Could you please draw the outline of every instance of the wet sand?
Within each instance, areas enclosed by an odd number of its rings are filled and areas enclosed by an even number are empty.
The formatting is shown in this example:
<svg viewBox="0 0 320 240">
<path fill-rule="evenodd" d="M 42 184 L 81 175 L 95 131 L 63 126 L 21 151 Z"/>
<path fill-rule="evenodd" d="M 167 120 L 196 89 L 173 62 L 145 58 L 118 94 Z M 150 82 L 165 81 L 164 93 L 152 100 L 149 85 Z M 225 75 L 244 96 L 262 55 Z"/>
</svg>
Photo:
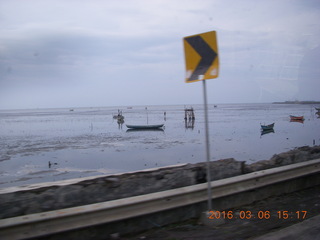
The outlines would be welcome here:
<svg viewBox="0 0 320 240">
<path fill-rule="evenodd" d="M 148 112 L 144 107 L 123 108 L 124 124 L 119 124 L 112 117 L 118 108 L 95 108 L 75 109 L 71 112 L 67 109 L 25 110 L 0 111 L 0 188 L 25 185 L 27 184 L 125 172 L 172 165 L 183 163 L 195 163 L 205 161 L 205 155 L 203 109 L 202 105 L 194 105 L 196 119 L 195 122 L 184 121 L 184 106 L 158 106 L 148 107 Z M 230 157 L 249 163 L 269 159 L 275 154 L 287 151 L 299 146 L 320 144 L 320 121 L 310 105 L 246 104 L 227 104 L 209 108 L 209 118 L 210 140 L 212 161 Z M 165 123 L 164 131 L 147 131 L 133 132 L 127 131 L 125 124 L 147 124 Z M 265 124 L 275 122 L 275 131 L 261 136 L 260 124 Z M 303 123 L 289 122 L 289 114 L 298 115 L 304 115 L 306 119 Z"/>
</svg>

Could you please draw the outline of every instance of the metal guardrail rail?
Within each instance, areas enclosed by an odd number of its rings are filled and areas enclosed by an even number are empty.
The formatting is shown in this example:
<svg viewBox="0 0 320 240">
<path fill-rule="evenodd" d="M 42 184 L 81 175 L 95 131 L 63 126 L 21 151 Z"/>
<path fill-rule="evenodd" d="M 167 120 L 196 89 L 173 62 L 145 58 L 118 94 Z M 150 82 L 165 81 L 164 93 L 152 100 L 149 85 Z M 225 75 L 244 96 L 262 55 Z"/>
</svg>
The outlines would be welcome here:
<svg viewBox="0 0 320 240">
<path fill-rule="evenodd" d="M 175 189 L 143 195 L 99 203 L 64 209 L 10 218 L 0 220 L 0 235 L 1 239 L 22 239 L 42 236 L 75 229 L 113 222 L 180 207 L 196 203 L 202 202 L 207 200 L 207 183 L 199 184 Z M 212 199 L 226 196 L 285 181 L 320 172 L 320 159 L 308 161 L 255 172 L 234 177 L 218 180 L 211 182 L 212 194 Z"/>
</svg>

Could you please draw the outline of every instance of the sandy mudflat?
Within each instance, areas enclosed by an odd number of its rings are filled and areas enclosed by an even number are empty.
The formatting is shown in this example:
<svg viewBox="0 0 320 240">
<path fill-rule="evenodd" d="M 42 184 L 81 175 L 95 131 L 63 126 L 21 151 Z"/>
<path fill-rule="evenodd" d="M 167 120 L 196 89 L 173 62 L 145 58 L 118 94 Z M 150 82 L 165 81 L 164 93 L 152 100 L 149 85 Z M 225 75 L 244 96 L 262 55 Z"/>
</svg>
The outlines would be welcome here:
<svg viewBox="0 0 320 240">
<path fill-rule="evenodd" d="M 18 111 L 19 110 L 0 112 L 0 188 L 49 181 L 54 181 L 91 176 L 125 172 L 184 163 L 195 163 L 205 161 L 205 136 L 202 105 L 194 105 L 196 119 L 195 122 L 184 121 L 184 106 L 160 106 L 148 107 L 148 115 L 144 107 L 134 107 L 130 109 L 123 109 L 125 120 L 124 124 L 119 124 L 111 117 L 118 110 L 114 108 L 76 109 L 72 112 L 67 109 L 57 109 Z M 320 144 L 320 120 L 309 105 L 281 104 L 226 104 L 209 108 L 210 151 L 212 161 L 225 158 L 233 158 L 250 163 L 271 158 L 273 154 L 284 152 L 294 148 L 306 145 Z M 133 132 L 127 131 L 125 124 L 146 124 L 148 120 L 148 124 L 159 123 L 165 123 L 164 131 L 140 131 Z M 260 131 L 260 124 L 266 124 L 275 122 L 274 132 L 262 135 Z M 294 123 L 289 121 L 289 114 L 298 115 L 304 115 L 306 120 L 302 123 Z M 163 117 L 166 110 L 166 118 Z"/>
</svg>

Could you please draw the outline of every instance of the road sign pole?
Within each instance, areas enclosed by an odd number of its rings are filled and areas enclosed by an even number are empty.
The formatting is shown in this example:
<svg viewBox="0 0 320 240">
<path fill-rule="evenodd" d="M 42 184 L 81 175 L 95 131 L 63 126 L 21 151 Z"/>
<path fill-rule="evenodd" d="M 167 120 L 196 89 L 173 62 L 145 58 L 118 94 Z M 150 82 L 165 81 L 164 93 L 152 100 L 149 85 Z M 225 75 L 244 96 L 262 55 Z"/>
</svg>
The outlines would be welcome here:
<svg viewBox="0 0 320 240">
<path fill-rule="evenodd" d="M 204 109 L 205 119 L 205 134 L 207 166 L 207 179 L 208 187 L 207 191 L 208 195 L 208 212 L 212 210 L 212 201 L 210 167 L 210 153 L 209 134 L 208 111 L 207 97 L 206 86 L 206 79 L 218 78 L 219 68 L 219 64 L 218 49 L 216 37 L 216 31 L 211 31 L 204 33 L 198 34 L 186 37 L 183 38 L 185 56 L 186 70 L 186 76 L 185 80 L 187 83 L 199 81 L 203 82 Z"/>
<path fill-rule="evenodd" d="M 207 190 L 208 198 L 208 211 L 212 210 L 212 202 L 211 183 L 210 162 L 210 152 L 209 133 L 208 114 L 207 94 L 206 87 L 206 80 L 202 80 L 203 84 L 203 88 L 204 104 L 205 125 L 205 136 L 206 148 L 207 176 L 207 180 L 208 186 Z"/>
</svg>

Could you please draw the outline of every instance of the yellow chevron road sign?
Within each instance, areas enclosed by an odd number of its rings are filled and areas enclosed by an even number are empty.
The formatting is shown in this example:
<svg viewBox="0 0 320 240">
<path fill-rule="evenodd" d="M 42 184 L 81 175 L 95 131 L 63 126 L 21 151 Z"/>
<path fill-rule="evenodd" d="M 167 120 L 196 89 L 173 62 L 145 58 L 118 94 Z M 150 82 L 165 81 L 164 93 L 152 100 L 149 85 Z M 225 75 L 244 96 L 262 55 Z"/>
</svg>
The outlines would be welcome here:
<svg viewBox="0 0 320 240">
<path fill-rule="evenodd" d="M 183 38 L 184 46 L 185 59 L 186 73 L 186 77 L 185 81 L 188 83 L 193 82 L 209 79 L 216 78 L 218 77 L 219 69 L 219 63 L 218 50 L 216 38 L 216 31 L 212 31 L 204 33 L 190 36 Z"/>
</svg>

